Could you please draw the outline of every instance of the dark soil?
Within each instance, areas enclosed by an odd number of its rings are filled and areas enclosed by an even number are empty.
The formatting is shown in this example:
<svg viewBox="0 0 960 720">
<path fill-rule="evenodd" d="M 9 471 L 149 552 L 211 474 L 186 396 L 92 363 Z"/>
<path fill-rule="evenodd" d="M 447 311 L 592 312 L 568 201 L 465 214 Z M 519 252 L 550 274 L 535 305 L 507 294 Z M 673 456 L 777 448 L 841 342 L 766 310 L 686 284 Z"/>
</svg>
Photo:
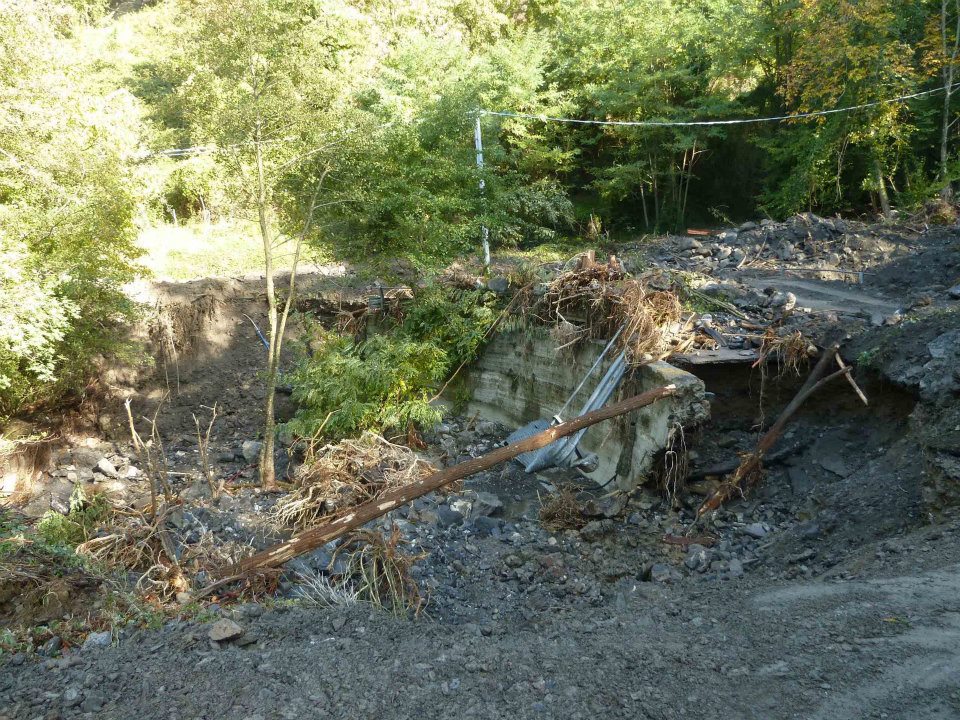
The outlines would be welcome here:
<svg viewBox="0 0 960 720">
<path fill-rule="evenodd" d="M 378 528 L 399 527 L 412 549 L 426 553 L 414 576 L 431 601 L 419 618 L 399 619 L 363 604 L 326 604 L 304 600 L 298 574 L 319 576 L 329 571 L 332 547 L 291 562 L 274 598 L 263 604 L 214 604 L 199 618 L 171 621 L 158 630 L 119 626 L 114 644 L 74 650 L 59 657 L 0 656 L 0 718 L 450 718 L 824 718 L 956 718 L 960 716 L 960 528 L 948 492 L 931 505 L 930 484 L 949 489 L 949 458 L 960 457 L 954 426 L 960 394 L 950 383 L 957 370 L 939 365 L 937 340 L 960 328 L 958 302 L 947 298 L 957 231 L 815 228 L 805 250 L 796 224 L 784 227 L 809 263 L 815 234 L 836 251 L 855 233 L 873 280 L 846 292 L 866 293 L 904 308 L 896 322 L 841 313 L 800 313 L 789 319 L 818 339 L 840 339 L 871 404 L 865 408 L 842 380 L 809 401 L 783 438 L 758 490 L 694 528 L 695 510 L 707 489 L 699 477 L 675 498 L 663 498 L 653 483 L 624 498 L 610 497 L 604 489 L 583 487 L 580 500 L 594 499 L 582 530 L 549 531 L 538 520 L 541 497 L 577 476 L 557 471 L 530 476 L 513 464 L 472 478 L 455 494 L 428 497 L 373 524 Z M 243 441 L 255 440 L 261 399 L 257 374 L 264 358 L 244 312 L 256 311 L 256 297 L 237 287 L 222 294 L 207 352 L 180 357 L 179 393 L 160 417 L 188 505 L 176 521 L 181 539 L 206 528 L 225 539 L 264 547 L 276 538 L 260 521 L 273 500 L 247 488 L 213 504 L 196 481 L 197 462 L 191 411 L 219 401 L 224 419 L 214 438 L 219 473 L 241 484 L 256 474 L 243 457 Z M 746 453 L 799 386 L 803 376 L 767 374 L 741 365 L 694 367 L 712 394 L 712 421 L 687 436 L 693 473 Z M 484 453 L 510 430 L 478 419 L 453 418 L 426 436 L 436 463 Z M 243 629 L 242 637 L 217 644 L 208 638 L 211 621 L 232 617 Z M 129 450 L 118 433 L 111 444 L 97 446 L 123 469 Z M 135 397 L 147 407 L 157 398 L 143 384 Z M 478 513 L 493 493 L 503 506 Z M 756 298 L 756 291 L 743 284 L 743 299 Z M 697 543 L 674 544 L 689 532 Z"/>
</svg>

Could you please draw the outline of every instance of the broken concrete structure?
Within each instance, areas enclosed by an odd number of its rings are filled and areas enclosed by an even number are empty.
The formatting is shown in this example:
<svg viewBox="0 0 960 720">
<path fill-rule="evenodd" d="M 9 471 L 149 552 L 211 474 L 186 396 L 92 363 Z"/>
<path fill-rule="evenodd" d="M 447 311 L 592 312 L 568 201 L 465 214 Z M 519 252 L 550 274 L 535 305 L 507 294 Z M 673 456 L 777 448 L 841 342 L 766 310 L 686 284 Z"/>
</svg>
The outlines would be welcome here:
<svg viewBox="0 0 960 720">
<path fill-rule="evenodd" d="M 488 344 L 481 356 L 470 368 L 464 379 L 470 398 L 467 411 L 514 428 L 539 418 L 550 418 L 559 411 L 603 350 L 604 342 L 589 342 L 559 351 L 546 330 L 503 333 Z M 659 453 L 671 444 L 682 428 L 699 424 L 709 416 L 709 406 L 705 398 L 703 381 L 665 362 L 655 362 L 631 370 L 623 380 L 615 397 L 629 396 L 669 384 L 677 385 L 678 393 L 674 397 L 588 430 L 581 443 L 582 449 L 599 455 L 598 468 L 588 475 L 602 485 L 616 476 L 615 485 L 622 489 L 633 489 L 648 479 Z M 575 415 L 614 358 L 608 356 L 587 381 L 564 415 L 567 420 Z"/>
</svg>

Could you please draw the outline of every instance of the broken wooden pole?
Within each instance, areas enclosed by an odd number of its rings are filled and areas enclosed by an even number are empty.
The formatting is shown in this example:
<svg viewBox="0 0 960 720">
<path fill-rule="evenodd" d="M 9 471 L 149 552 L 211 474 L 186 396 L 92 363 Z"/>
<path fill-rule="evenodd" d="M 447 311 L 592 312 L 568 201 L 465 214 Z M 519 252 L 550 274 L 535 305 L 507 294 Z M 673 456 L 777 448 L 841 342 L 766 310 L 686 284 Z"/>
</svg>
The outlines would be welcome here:
<svg viewBox="0 0 960 720">
<path fill-rule="evenodd" d="M 869 402 L 868 399 L 853 377 L 849 372 L 846 376 L 848 382 L 856 393 L 865 406 L 869 406 Z M 838 367 L 842 370 L 848 367 L 847 366 L 838 352 L 835 357 Z"/>
<path fill-rule="evenodd" d="M 837 356 L 839 345 L 835 344 L 825 350 L 818 362 L 797 394 L 782 412 L 772 426 L 761 438 L 754 452 L 744 457 L 732 477 L 718 488 L 702 503 L 697 513 L 698 518 L 721 507 L 731 497 L 742 496 L 748 488 L 757 482 L 764 457 L 779 439 L 791 418 L 808 398 L 827 383 L 839 377 L 849 375 L 851 369 L 848 365 L 825 377 L 827 369 Z"/>
<path fill-rule="evenodd" d="M 537 450 L 561 438 L 598 423 L 644 407 L 675 394 L 676 385 L 668 385 L 644 393 L 549 428 L 528 438 L 495 450 L 485 455 L 434 473 L 423 479 L 395 489 L 373 500 L 353 508 L 310 529 L 295 535 L 289 539 L 225 569 L 219 574 L 223 577 L 239 578 L 252 571 L 263 568 L 275 568 L 298 556 L 311 551 L 341 537 L 373 520 L 430 492 L 511 459 L 521 454 Z"/>
</svg>

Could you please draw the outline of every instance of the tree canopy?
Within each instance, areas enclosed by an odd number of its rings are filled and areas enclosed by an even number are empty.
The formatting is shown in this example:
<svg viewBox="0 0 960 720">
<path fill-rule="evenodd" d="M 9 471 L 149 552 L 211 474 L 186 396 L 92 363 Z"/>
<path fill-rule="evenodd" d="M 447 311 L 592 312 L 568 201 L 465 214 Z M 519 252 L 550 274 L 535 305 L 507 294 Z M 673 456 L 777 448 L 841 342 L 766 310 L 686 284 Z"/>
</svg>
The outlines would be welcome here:
<svg viewBox="0 0 960 720">
<path fill-rule="evenodd" d="M 72 386 L 127 308 L 121 289 L 135 274 L 137 226 L 203 217 L 267 217 L 280 244 L 308 226 L 307 243 L 327 255 L 342 258 L 403 257 L 427 266 L 476 249 L 485 227 L 495 247 L 529 247 L 581 232 L 594 218 L 620 236 L 800 210 L 873 213 L 914 205 L 949 189 L 958 176 L 954 90 L 960 8 L 955 0 L 555 0 L 160 0 L 120 15 L 104 0 L 0 0 L 0 315 L 0 416 L 29 405 L 56 387 Z M 672 123 L 786 116 L 861 106 L 859 110 L 783 121 L 709 126 L 627 126 L 552 122 L 544 118 Z M 524 116 L 479 115 L 486 165 L 477 168 L 473 134 L 478 110 L 508 111 Z"/>
</svg>

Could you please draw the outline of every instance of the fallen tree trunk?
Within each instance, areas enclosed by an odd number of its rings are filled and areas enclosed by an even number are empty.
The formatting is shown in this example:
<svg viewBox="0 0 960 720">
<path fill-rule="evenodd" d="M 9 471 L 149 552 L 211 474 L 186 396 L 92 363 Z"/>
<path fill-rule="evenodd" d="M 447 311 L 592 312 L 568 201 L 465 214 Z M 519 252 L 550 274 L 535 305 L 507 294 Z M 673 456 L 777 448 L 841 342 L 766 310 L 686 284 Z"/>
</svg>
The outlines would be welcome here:
<svg viewBox="0 0 960 720">
<path fill-rule="evenodd" d="M 296 557 L 337 539 L 396 508 L 437 489 L 525 453 L 542 448 L 561 438 L 598 423 L 644 407 L 674 394 L 677 389 L 673 384 L 641 394 L 552 427 L 540 433 L 461 464 L 449 467 L 420 480 L 393 490 L 374 500 L 358 506 L 320 525 L 293 536 L 288 540 L 254 555 L 226 569 L 220 574 L 229 577 L 215 584 L 219 586 L 229 579 L 238 578 L 258 569 L 277 567 Z M 207 588 L 204 595 L 213 588 Z"/>
<path fill-rule="evenodd" d="M 839 345 L 834 345 L 824 350 L 820 359 L 797 394 L 782 412 L 775 422 L 759 441 L 755 450 L 744 458 L 731 478 L 723 484 L 703 502 L 697 513 L 698 518 L 719 508 L 732 497 L 744 495 L 748 489 L 757 483 L 761 475 L 763 459 L 781 436 L 791 418 L 808 398 L 822 387 L 834 379 L 849 375 L 851 368 L 845 365 L 839 370 L 823 378 L 827 369 L 837 356 Z"/>
</svg>

